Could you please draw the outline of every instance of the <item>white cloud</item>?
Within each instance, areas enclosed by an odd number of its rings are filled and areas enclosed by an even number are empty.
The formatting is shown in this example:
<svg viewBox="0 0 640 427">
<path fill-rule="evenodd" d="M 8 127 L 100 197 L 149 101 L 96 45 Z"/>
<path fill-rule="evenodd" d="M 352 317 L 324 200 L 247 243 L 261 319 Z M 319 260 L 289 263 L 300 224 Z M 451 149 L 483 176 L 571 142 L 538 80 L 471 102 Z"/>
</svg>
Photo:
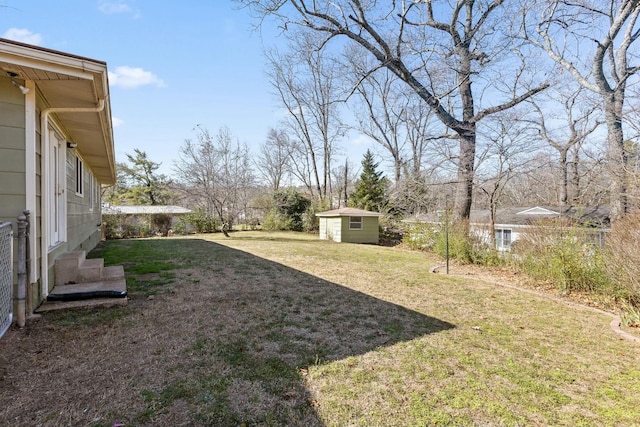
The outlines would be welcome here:
<svg viewBox="0 0 640 427">
<path fill-rule="evenodd" d="M 109 80 L 111 86 L 129 89 L 135 88 L 146 85 L 154 85 L 158 87 L 165 87 L 165 83 L 154 74 L 141 68 L 135 68 L 127 66 L 121 66 L 116 68 L 114 72 L 109 72 Z"/>
<path fill-rule="evenodd" d="M 114 128 L 117 127 L 118 127 L 125 123 L 124 122 L 122 119 L 116 117 L 112 117 L 112 124 Z"/>
<path fill-rule="evenodd" d="M 15 28 L 11 28 L 2 35 L 3 38 L 34 45 L 40 45 L 42 41 L 42 36 L 38 33 L 34 33 L 26 29 Z"/>
<path fill-rule="evenodd" d="M 357 137 L 350 140 L 349 143 L 355 146 L 366 146 L 373 145 L 374 141 L 369 137 L 365 135 L 361 134 L 360 133 Z"/>
<path fill-rule="evenodd" d="M 113 14 L 128 13 L 133 12 L 131 8 L 128 4 L 120 2 L 115 2 L 103 1 L 99 4 L 98 8 L 102 13 L 107 14 Z"/>
</svg>

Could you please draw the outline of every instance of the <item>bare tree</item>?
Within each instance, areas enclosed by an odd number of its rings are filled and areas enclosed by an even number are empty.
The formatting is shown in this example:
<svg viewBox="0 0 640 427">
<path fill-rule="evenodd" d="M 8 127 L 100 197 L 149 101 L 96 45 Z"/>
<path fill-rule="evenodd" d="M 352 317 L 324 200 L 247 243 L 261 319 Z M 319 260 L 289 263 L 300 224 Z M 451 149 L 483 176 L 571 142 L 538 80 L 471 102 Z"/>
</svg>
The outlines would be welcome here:
<svg viewBox="0 0 640 427">
<path fill-rule="evenodd" d="M 179 157 L 174 163 L 174 170 L 183 187 L 183 191 L 187 192 L 195 204 L 203 208 L 207 213 L 216 215 L 222 223 L 230 226 L 245 212 L 249 199 L 249 192 L 254 185 L 254 179 L 247 144 L 234 143 L 232 134 L 227 127 L 221 127 L 214 138 L 206 128 L 198 127 L 197 141 L 186 140 L 180 149 Z"/>
<path fill-rule="evenodd" d="M 349 194 L 354 191 L 355 183 L 357 180 L 359 175 L 356 169 L 350 163 L 346 157 L 344 164 L 333 169 L 332 172 L 334 182 L 333 187 L 337 196 L 337 208 L 343 207 L 347 207 L 348 198 Z"/>
<path fill-rule="evenodd" d="M 625 95 L 627 86 L 640 69 L 640 65 L 630 63 L 638 57 L 634 48 L 640 35 L 640 29 L 637 24 L 640 13 L 640 2 L 635 0 L 571 1 L 561 0 L 541 0 L 536 8 L 529 1 L 523 14 L 522 29 L 525 38 L 546 52 L 550 58 L 571 74 L 580 85 L 601 97 L 608 134 L 607 145 L 607 159 L 611 181 L 610 193 L 611 201 L 611 218 L 615 221 L 627 212 L 627 193 L 628 179 L 627 174 L 628 154 L 625 149 L 623 132 Z"/>
<path fill-rule="evenodd" d="M 595 131 L 601 123 L 594 118 L 598 106 L 584 96 L 584 87 L 579 87 L 573 91 L 566 91 L 561 89 L 548 92 L 547 102 L 542 106 L 534 101 L 530 101 L 536 113 L 535 120 L 521 119 L 537 127 L 540 135 L 559 155 L 560 176 L 559 203 L 565 205 L 570 201 L 569 194 L 569 188 L 571 188 L 571 203 L 578 203 L 580 192 L 580 175 L 579 170 L 580 150 L 587 137 Z M 562 111 L 555 113 L 555 104 L 561 106 Z M 562 123 L 558 122 L 562 115 Z"/>
<path fill-rule="evenodd" d="M 339 119 L 337 104 L 341 101 L 337 85 L 338 74 L 335 65 L 324 57 L 321 46 L 308 33 L 299 32 L 292 39 L 291 51 L 287 55 L 274 50 L 267 55 L 269 63 L 269 75 L 273 86 L 283 107 L 287 110 L 288 116 L 284 124 L 291 133 L 294 149 L 291 154 L 304 155 L 304 159 L 297 157 L 293 160 L 295 164 L 294 172 L 305 184 L 312 194 L 320 200 L 325 200 L 331 193 L 331 181 L 330 176 L 336 141 L 343 135 L 344 129 Z"/>
<path fill-rule="evenodd" d="M 495 217 L 497 208 L 501 201 L 505 188 L 512 179 L 520 174 L 527 174 L 531 169 L 532 153 L 538 150 L 531 127 L 516 119 L 522 115 L 512 111 L 493 116 L 483 135 L 483 139 L 486 140 L 485 148 L 479 157 L 478 178 L 479 183 L 477 186 L 487 198 L 490 213 L 489 234 L 492 247 L 495 247 Z"/>
<path fill-rule="evenodd" d="M 295 25 L 311 29 L 324 36 L 323 44 L 334 38 L 348 39 L 367 50 L 377 61 L 374 70 L 384 66 L 410 87 L 428 106 L 445 126 L 453 131 L 459 140 L 457 163 L 458 184 L 454 212 L 456 219 L 468 218 L 471 206 L 475 166 L 476 124 L 486 116 L 511 108 L 547 87 L 547 83 L 532 87 L 522 58 L 509 37 L 503 37 L 506 31 L 497 31 L 508 13 L 504 0 L 460 0 L 439 4 L 436 13 L 432 0 L 416 1 L 366 2 L 359 0 L 236 0 L 242 4 L 251 6 L 260 16 L 273 15 L 279 17 L 285 29 Z M 471 84 L 476 84 L 481 92 L 491 92 L 494 105 L 485 107 L 474 94 Z M 434 62 L 450 69 L 446 80 L 440 81 L 436 78 L 444 73 L 432 73 Z M 509 62 L 500 62 L 508 56 Z"/>
<path fill-rule="evenodd" d="M 256 165 L 258 170 L 268 185 L 271 190 L 276 191 L 279 189 L 282 183 L 290 173 L 291 167 L 291 155 L 292 149 L 288 134 L 282 129 L 269 128 L 265 142 L 260 148 L 260 152 L 256 160 Z"/>
<path fill-rule="evenodd" d="M 419 177 L 424 169 L 424 158 L 426 153 L 434 144 L 441 145 L 443 140 L 447 136 L 440 133 L 432 131 L 433 124 L 431 110 L 427 108 L 421 103 L 416 102 L 415 96 L 411 96 L 411 100 L 407 105 L 405 113 L 405 118 L 406 138 L 411 151 L 409 160 L 405 162 L 405 176 Z"/>
<path fill-rule="evenodd" d="M 366 59 L 356 54 L 350 56 L 356 98 L 352 104 L 358 123 L 357 130 L 364 134 L 380 145 L 390 155 L 394 176 L 394 182 L 400 182 L 403 173 L 418 175 L 422 167 L 422 159 L 428 143 L 440 138 L 430 136 L 429 127 L 431 123 L 431 110 L 425 107 L 421 99 L 412 91 L 407 91 L 406 85 L 387 69 L 382 69 L 370 74 L 361 70 L 371 70 L 374 65 L 362 65 Z"/>
<path fill-rule="evenodd" d="M 514 175 L 504 186 L 502 192 L 502 202 L 507 206 L 554 205 L 558 197 L 557 191 L 558 185 L 557 181 L 558 177 L 557 171 L 552 153 L 543 151 L 540 151 L 531 155 L 528 170 Z"/>
<path fill-rule="evenodd" d="M 388 154 L 391 158 L 394 174 L 394 181 L 399 182 L 404 163 L 403 154 L 405 143 L 402 133 L 403 119 L 406 115 L 406 107 L 402 95 L 398 93 L 396 86 L 396 78 L 386 70 L 381 70 L 376 73 L 371 73 L 356 86 L 356 91 L 358 102 L 354 108 L 358 124 L 357 130 L 361 132 L 379 144 Z M 353 76 L 357 79 L 362 78 L 356 72 Z"/>
</svg>

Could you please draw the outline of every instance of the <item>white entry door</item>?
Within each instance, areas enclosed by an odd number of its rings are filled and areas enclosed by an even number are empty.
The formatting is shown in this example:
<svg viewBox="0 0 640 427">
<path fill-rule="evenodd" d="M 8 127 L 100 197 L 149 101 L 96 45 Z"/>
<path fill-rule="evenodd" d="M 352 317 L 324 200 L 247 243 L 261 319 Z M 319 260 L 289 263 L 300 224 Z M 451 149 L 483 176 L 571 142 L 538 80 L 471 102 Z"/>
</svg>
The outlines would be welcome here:
<svg viewBox="0 0 640 427">
<path fill-rule="evenodd" d="M 49 174 L 48 178 L 49 216 L 49 246 L 53 247 L 64 241 L 66 237 L 65 229 L 66 225 L 65 180 L 66 151 L 63 139 L 54 131 L 50 129 Z"/>
</svg>

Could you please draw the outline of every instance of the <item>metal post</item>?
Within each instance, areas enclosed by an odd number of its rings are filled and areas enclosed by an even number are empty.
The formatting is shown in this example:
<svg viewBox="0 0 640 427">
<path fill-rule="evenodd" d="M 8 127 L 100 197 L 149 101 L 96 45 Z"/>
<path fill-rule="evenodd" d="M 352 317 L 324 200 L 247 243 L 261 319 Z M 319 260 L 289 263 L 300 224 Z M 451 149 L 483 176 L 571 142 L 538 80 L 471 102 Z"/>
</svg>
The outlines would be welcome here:
<svg viewBox="0 0 640 427">
<path fill-rule="evenodd" d="M 23 328 L 25 325 L 26 311 L 26 281 L 27 277 L 26 260 L 26 238 L 28 222 L 26 215 L 21 215 L 17 217 L 18 223 L 18 285 L 16 301 L 17 300 L 17 313 L 16 323 L 19 328 Z"/>
<path fill-rule="evenodd" d="M 30 243 L 30 210 L 24 210 L 23 213 L 26 218 L 26 236 L 25 234 L 26 242 L 26 250 L 25 254 L 26 268 L 26 281 L 27 285 L 31 283 L 30 279 L 31 279 L 30 275 L 31 271 L 31 262 Z"/>
<path fill-rule="evenodd" d="M 445 236 L 446 244 L 446 273 L 448 276 L 449 272 L 449 219 L 448 208 L 445 212 L 445 230 L 446 238 Z"/>
</svg>

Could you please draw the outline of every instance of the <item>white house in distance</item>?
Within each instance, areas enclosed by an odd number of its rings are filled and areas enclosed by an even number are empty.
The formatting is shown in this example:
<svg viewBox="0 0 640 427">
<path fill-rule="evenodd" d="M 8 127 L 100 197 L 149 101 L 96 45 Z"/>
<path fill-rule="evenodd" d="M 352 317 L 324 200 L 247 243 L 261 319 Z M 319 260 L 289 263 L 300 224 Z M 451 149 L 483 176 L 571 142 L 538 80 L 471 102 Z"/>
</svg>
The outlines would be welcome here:
<svg viewBox="0 0 640 427">
<path fill-rule="evenodd" d="M 495 225 L 496 249 L 503 251 L 510 251 L 513 244 L 522 237 L 523 233 L 545 220 L 553 220 L 566 219 L 567 223 L 573 226 L 587 228 L 592 231 L 594 243 L 602 243 L 610 227 L 609 206 L 597 205 L 599 206 L 569 206 L 555 207 L 545 206 L 500 208 L 496 210 L 494 221 Z M 470 214 L 470 230 L 480 237 L 484 243 L 490 243 L 490 209 L 481 210 L 472 210 Z M 431 214 L 419 215 L 405 222 L 411 223 L 443 223 L 443 217 L 437 213 L 429 213 Z"/>
<path fill-rule="evenodd" d="M 108 224 L 118 217 L 123 222 L 117 225 L 118 230 L 111 230 L 117 233 L 122 233 L 122 229 L 125 223 L 132 226 L 138 225 L 146 218 L 157 216 L 166 216 L 169 220 L 166 225 L 169 229 L 173 229 L 180 218 L 193 212 L 192 210 L 180 206 L 166 205 L 135 205 L 131 206 L 121 205 L 105 205 L 102 209 L 103 217 L 105 220 L 103 225 Z M 154 230 L 166 235 L 167 230 Z"/>
<path fill-rule="evenodd" d="M 4 39 L 0 39 L 0 222 L 10 222 L 16 234 L 16 218 L 26 210 L 30 212 L 30 236 L 27 249 L 30 259 L 27 277 L 27 312 L 31 311 L 40 305 L 60 282 L 71 283 L 81 279 L 75 276 L 76 270 L 91 264 L 92 273 L 84 276 L 84 281 L 101 277 L 103 268 L 97 260 L 85 260 L 83 254 L 94 248 L 100 240 L 101 210 L 101 186 L 113 184 L 116 178 L 114 148 L 107 68 L 106 62 Z M 65 258 L 65 262 L 64 275 L 56 272 L 56 261 Z M 17 252 L 14 247 L 14 267 Z"/>
</svg>

